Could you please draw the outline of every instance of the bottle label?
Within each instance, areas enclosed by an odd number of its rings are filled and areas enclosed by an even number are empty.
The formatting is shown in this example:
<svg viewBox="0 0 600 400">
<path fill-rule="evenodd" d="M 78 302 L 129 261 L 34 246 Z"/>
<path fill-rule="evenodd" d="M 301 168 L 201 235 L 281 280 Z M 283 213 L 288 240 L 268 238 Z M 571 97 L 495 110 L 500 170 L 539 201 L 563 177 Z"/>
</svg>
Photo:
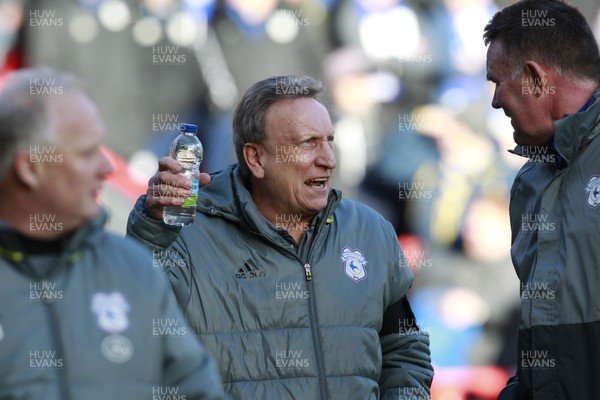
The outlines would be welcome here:
<svg viewBox="0 0 600 400">
<path fill-rule="evenodd" d="M 199 180 L 197 179 L 192 181 L 194 182 L 193 183 L 191 191 L 192 191 L 191 195 L 184 200 L 183 206 L 186 207 L 195 206 L 197 201 L 199 186 Z"/>
</svg>

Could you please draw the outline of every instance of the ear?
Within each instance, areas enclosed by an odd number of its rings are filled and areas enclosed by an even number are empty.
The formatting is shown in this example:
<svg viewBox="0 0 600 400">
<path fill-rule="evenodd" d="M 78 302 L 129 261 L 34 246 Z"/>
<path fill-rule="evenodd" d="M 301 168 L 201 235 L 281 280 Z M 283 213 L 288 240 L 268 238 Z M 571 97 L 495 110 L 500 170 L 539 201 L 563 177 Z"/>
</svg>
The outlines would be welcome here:
<svg viewBox="0 0 600 400">
<path fill-rule="evenodd" d="M 255 178 L 260 179 L 264 178 L 264 172 L 263 158 L 264 150 L 260 144 L 252 143 L 247 143 L 244 145 L 243 152 L 244 158 L 249 169 L 252 174 Z"/>
<path fill-rule="evenodd" d="M 39 186 L 41 179 L 41 170 L 43 169 L 43 165 L 39 163 L 31 162 L 29 153 L 25 151 L 18 151 L 15 157 L 12 165 L 16 176 L 19 181 L 28 188 L 33 189 Z"/>
<path fill-rule="evenodd" d="M 523 78 L 523 91 L 533 95 L 536 97 L 540 97 L 544 94 L 554 94 L 552 83 L 550 81 L 550 75 L 544 66 L 534 61 L 530 60 L 525 62 Z"/>
</svg>

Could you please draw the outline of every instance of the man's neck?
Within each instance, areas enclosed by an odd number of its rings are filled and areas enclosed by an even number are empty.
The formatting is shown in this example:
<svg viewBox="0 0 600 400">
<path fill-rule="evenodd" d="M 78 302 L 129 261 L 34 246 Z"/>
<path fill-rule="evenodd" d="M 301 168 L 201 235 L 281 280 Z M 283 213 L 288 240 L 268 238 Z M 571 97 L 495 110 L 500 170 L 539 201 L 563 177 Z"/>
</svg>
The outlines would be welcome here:
<svg viewBox="0 0 600 400">
<path fill-rule="evenodd" d="M 297 213 L 282 212 L 278 211 L 277 205 L 275 205 L 264 196 L 258 195 L 252 190 L 251 194 L 254 202 L 259 213 L 277 228 L 286 230 L 291 237 L 293 238 L 297 245 L 299 245 L 313 218 L 316 214 L 312 215 L 308 215 Z"/>
<path fill-rule="evenodd" d="M 555 93 L 553 104 L 553 113 L 552 115 L 554 120 L 562 119 L 565 115 L 577 113 L 590 99 L 599 86 L 599 82 L 590 81 L 574 80 L 563 78 L 555 79 L 556 84 Z"/>
<path fill-rule="evenodd" d="M 3 193 L 3 197 L 0 203 L 0 219 L 6 223 L 19 234 L 34 240 L 47 241 L 57 240 L 70 235 L 75 229 L 55 213 L 51 213 L 40 205 L 44 201 L 32 201 L 32 198 L 26 192 L 11 187 L 1 186 L 0 193 Z"/>
</svg>

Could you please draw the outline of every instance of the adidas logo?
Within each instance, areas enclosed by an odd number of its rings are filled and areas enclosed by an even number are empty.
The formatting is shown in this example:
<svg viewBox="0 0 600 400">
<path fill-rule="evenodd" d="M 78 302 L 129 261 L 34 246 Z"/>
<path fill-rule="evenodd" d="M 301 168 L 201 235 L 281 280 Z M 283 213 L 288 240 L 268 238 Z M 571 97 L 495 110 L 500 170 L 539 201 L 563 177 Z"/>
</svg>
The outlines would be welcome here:
<svg viewBox="0 0 600 400">
<path fill-rule="evenodd" d="M 264 277 L 266 276 L 266 271 L 262 268 L 256 265 L 256 264 L 252 259 L 248 259 L 241 268 L 240 267 L 235 275 L 235 278 L 240 279 L 248 279 Z"/>
</svg>

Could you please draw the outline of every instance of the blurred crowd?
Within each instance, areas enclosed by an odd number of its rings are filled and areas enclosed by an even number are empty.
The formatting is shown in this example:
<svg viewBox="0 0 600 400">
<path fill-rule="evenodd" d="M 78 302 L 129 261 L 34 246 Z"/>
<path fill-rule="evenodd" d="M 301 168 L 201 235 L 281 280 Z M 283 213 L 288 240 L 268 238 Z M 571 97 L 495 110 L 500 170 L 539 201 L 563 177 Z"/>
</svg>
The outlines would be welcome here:
<svg viewBox="0 0 600 400">
<path fill-rule="evenodd" d="M 0 57 L 3 74 L 24 66 L 48 65 L 78 75 L 98 105 L 108 127 L 107 149 L 122 176 L 120 190 L 109 188 L 104 198 L 111 213 L 113 230 L 124 232 L 125 220 L 136 196 L 155 171 L 157 158 L 165 154 L 181 123 L 197 123 L 205 150 L 202 170 L 212 173 L 235 161 L 231 138 L 231 115 L 239 96 L 254 82 L 272 75 L 295 73 L 322 79 L 327 89 L 325 102 L 335 124 L 338 165 L 334 184 L 348 196 L 371 205 L 393 223 L 416 278 L 411 299 L 422 328 L 430 333 L 433 363 L 439 369 L 434 382 L 434 398 L 493 398 L 516 365 L 516 325 L 518 320 L 519 288 L 509 257 L 508 196 L 512 180 L 523 159 L 506 151 L 514 146 L 509 119 L 490 106 L 492 87 L 485 79 L 485 47 L 481 38 L 484 26 L 496 11 L 513 1 L 470 0 L 0 0 Z M 586 0 L 573 0 L 600 37 L 600 7 Z"/>
</svg>

